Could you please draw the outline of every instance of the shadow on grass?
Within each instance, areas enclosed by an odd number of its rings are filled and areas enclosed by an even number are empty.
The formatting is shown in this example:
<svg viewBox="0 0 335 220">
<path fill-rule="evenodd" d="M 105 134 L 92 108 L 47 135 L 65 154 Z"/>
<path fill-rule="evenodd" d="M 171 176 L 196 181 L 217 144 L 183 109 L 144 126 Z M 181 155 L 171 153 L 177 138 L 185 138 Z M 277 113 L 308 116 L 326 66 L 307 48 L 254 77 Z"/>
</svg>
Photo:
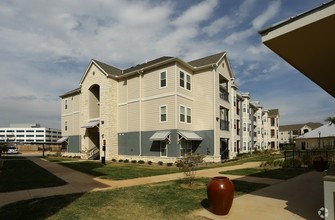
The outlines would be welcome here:
<svg viewBox="0 0 335 220">
<path fill-rule="evenodd" d="M 32 199 L 31 200 L 21 201 L 4 206 L 0 208 L 0 219 L 46 219 L 52 216 L 60 210 L 64 208 L 82 196 L 84 194 L 72 194 L 64 196 L 63 195 Z M 74 219 L 73 216 L 66 216 L 70 219 Z"/>
<path fill-rule="evenodd" d="M 39 188 L 52 187 L 59 186 L 67 184 L 65 181 L 52 174 L 43 168 L 39 166 L 33 162 L 29 160 L 24 160 L 20 158 L 19 160 L 10 159 L 5 161 L 0 174 L 0 192 L 7 192 L 19 190 L 34 189 Z"/>
</svg>

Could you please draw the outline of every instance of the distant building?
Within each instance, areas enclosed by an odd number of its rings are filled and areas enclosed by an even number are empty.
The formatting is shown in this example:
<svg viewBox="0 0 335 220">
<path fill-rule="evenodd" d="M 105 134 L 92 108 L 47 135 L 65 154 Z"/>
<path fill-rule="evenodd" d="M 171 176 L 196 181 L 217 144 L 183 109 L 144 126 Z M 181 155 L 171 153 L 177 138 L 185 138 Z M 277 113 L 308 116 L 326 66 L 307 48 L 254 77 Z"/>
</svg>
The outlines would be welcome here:
<svg viewBox="0 0 335 220">
<path fill-rule="evenodd" d="M 279 126 L 279 143 L 281 147 L 289 144 L 293 144 L 295 138 L 301 135 L 311 131 L 323 125 L 324 124 L 319 123 L 307 122 L 309 123 L 301 124 L 295 124 L 283 125 Z"/>
<path fill-rule="evenodd" d="M 335 124 L 328 123 L 328 124 L 323 125 L 311 131 L 301 135 L 295 138 L 297 148 L 302 150 L 313 149 L 334 149 L 335 147 Z"/>
<path fill-rule="evenodd" d="M 41 127 L 39 124 L 10 124 L 10 127 L 4 127 L 0 128 L 0 142 L 12 142 L 21 143 L 42 142 L 57 142 L 61 137 L 61 130 L 59 129 Z"/>
</svg>

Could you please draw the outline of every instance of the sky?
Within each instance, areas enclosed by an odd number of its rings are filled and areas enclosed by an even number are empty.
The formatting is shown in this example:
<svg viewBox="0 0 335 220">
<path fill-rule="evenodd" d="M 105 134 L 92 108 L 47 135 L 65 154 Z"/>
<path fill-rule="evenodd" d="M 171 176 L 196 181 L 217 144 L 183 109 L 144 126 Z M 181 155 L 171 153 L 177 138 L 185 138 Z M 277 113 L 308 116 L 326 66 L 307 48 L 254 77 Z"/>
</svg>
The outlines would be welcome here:
<svg viewBox="0 0 335 220">
<path fill-rule="evenodd" d="M 258 31 L 276 23 L 318 6 L 328 0 L 220 0 L 169 0 L 165 1 L 151 0 L 56 0 L 1 0 L 0 8 L 0 127 L 7 127 L 11 123 L 38 123 L 45 127 L 60 128 L 61 116 L 60 95 L 79 87 L 79 82 L 91 60 L 95 59 L 113 66 L 123 69 L 163 56 L 174 56 L 189 61 L 224 51 L 226 51 L 240 92 L 249 92 L 252 101 L 260 101 L 265 109 L 280 109 L 280 125 L 313 122 L 323 122 L 326 117 L 335 115 L 335 99 L 261 43 L 261 38 Z"/>
</svg>

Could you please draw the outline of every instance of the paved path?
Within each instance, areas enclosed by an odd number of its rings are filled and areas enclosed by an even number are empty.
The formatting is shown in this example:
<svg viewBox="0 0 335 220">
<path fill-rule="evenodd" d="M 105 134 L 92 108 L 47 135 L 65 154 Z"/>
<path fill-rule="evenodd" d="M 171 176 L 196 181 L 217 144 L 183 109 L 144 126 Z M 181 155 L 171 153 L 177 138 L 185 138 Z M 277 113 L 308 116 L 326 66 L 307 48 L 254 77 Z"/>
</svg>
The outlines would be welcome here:
<svg viewBox="0 0 335 220">
<path fill-rule="evenodd" d="M 224 216 L 217 216 L 204 209 L 194 211 L 194 215 L 203 217 L 207 219 L 255 219 L 259 220 L 266 219 L 320 219 L 316 212 L 323 206 L 323 184 L 322 179 L 323 173 L 313 171 L 285 181 L 272 179 L 229 175 L 224 175 L 232 179 L 237 179 L 252 182 L 266 183 L 272 185 L 249 194 L 244 195 L 234 199 L 233 205 L 228 215 Z M 49 162 L 39 158 L 31 157 L 29 159 L 69 183 L 63 186 L 38 189 L 24 190 L 5 193 L 0 193 L 0 207 L 17 201 L 41 197 L 93 191 L 111 189 L 173 180 L 183 178 L 183 173 L 178 173 L 156 176 L 116 181 L 98 178 L 76 171 L 53 162 Z M 235 166 L 215 168 L 197 171 L 197 177 L 213 177 L 219 175 L 220 171 L 260 166 L 258 161 Z"/>
</svg>

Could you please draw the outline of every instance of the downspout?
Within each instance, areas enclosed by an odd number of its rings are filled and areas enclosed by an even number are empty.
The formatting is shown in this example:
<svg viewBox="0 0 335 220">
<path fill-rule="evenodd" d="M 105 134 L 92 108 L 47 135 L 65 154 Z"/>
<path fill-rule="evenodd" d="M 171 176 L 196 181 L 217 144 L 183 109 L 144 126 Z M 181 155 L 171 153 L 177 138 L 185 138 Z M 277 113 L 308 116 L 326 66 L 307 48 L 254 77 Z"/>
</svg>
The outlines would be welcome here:
<svg viewBox="0 0 335 220">
<path fill-rule="evenodd" d="M 138 71 L 139 77 L 139 117 L 140 115 L 139 120 L 139 156 L 142 156 L 142 83 L 143 69 L 142 69 Z"/>
<path fill-rule="evenodd" d="M 217 130 L 216 117 L 216 91 L 217 93 L 216 86 L 216 72 L 215 70 L 216 64 L 212 64 L 213 72 L 213 126 L 214 130 L 213 139 L 214 144 L 213 161 L 214 163 L 215 156 L 217 153 L 216 147 L 217 149 L 216 142 L 216 134 Z"/>
</svg>

